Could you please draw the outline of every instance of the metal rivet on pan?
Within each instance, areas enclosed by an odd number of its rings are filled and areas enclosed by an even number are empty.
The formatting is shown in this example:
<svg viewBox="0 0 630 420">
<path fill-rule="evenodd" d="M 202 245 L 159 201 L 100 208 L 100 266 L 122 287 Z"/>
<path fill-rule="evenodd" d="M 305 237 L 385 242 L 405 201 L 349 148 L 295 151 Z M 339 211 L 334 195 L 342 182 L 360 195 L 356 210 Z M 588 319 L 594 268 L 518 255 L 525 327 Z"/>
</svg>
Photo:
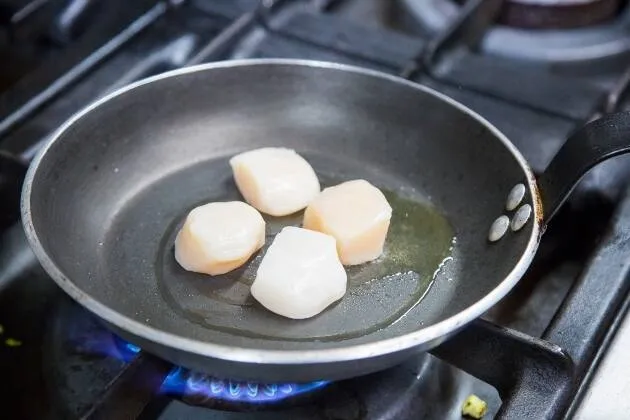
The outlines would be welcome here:
<svg viewBox="0 0 630 420">
<path fill-rule="evenodd" d="M 514 210 L 522 201 L 525 195 L 526 189 L 524 184 L 521 183 L 514 186 L 508 195 L 506 202 L 506 210 L 510 211 Z"/>
<path fill-rule="evenodd" d="M 508 217 L 504 215 L 502 215 L 495 220 L 492 224 L 489 231 L 488 238 L 489 242 L 496 242 L 504 236 L 507 231 L 510 224 L 510 221 Z"/>
<path fill-rule="evenodd" d="M 518 209 L 514 215 L 510 226 L 513 231 L 517 231 L 524 227 L 530 217 L 532 212 L 532 208 L 529 204 L 525 204 Z"/>
</svg>

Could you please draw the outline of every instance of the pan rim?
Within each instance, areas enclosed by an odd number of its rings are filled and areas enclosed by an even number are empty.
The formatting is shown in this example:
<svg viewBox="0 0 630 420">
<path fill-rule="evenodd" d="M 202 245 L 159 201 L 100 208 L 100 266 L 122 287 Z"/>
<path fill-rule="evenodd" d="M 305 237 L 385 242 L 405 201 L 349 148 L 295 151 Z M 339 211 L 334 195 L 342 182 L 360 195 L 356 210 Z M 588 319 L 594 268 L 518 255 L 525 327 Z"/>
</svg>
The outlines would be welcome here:
<svg viewBox="0 0 630 420">
<path fill-rule="evenodd" d="M 138 337 L 161 345 L 201 356 L 234 362 L 283 365 L 314 364 L 371 358 L 401 351 L 435 342 L 439 344 L 439 339 L 447 337 L 480 316 L 507 294 L 523 276 L 535 255 L 543 229 L 543 210 L 534 173 L 526 160 L 510 140 L 492 124 L 473 110 L 432 88 L 389 74 L 356 66 L 315 60 L 265 58 L 231 60 L 201 64 L 174 70 L 137 81 L 108 94 L 80 110 L 59 127 L 35 156 L 26 175 L 21 198 L 22 221 L 28 241 L 35 254 L 45 270 L 62 289 L 81 305 L 107 322 Z M 467 114 L 483 125 L 497 138 L 501 141 L 521 167 L 531 192 L 534 213 L 533 228 L 525 249 L 508 275 L 490 292 L 462 311 L 433 325 L 396 337 L 360 344 L 313 350 L 281 350 L 238 347 L 196 340 L 160 330 L 135 320 L 120 313 L 87 294 L 65 275 L 45 251 L 35 229 L 31 211 L 31 201 L 32 185 L 41 163 L 50 149 L 63 135 L 66 131 L 84 116 L 105 103 L 144 85 L 185 74 L 224 68 L 251 66 L 256 65 L 301 66 L 344 71 L 386 80 L 393 83 L 401 84 L 434 96 Z"/>
</svg>

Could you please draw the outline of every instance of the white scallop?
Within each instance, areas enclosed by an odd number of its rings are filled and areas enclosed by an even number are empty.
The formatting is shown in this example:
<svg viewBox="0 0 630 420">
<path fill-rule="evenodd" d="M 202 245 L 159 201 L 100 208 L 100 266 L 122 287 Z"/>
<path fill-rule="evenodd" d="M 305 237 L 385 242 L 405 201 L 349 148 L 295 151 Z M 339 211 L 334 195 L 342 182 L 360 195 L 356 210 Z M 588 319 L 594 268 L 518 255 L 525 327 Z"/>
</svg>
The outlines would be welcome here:
<svg viewBox="0 0 630 420">
<path fill-rule="evenodd" d="M 337 255 L 336 242 L 333 237 L 322 233 L 295 227 L 285 227 L 276 237 L 268 249 L 258 269 L 251 291 L 254 298 L 269 310 L 279 315 L 294 319 L 305 319 L 317 315 L 334 302 L 342 298 L 346 291 L 347 278 L 346 273 Z"/>
<path fill-rule="evenodd" d="M 175 257 L 178 263 L 186 270 L 205 274 L 214 275 L 224 274 L 241 266 L 258 250 L 265 244 L 265 224 L 264 220 L 258 211 L 244 202 L 235 201 L 233 202 L 214 202 L 197 207 L 189 213 L 184 224 L 178 233 L 175 242 Z"/>
<path fill-rule="evenodd" d="M 247 202 L 260 211 L 275 216 L 282 216 L 294 213 L 305 208 L 320 191 L 320 186 L 317 176 L 309 163 L 292 149 L 267 147 L 244 152 L 233 157 L 229 162 L 232 168 L 235 181 L 239 190 Z"/>
<path fill-rule="evenodd" d="M 502 215 L 495 220 L 492 224 L 489 231 L 488 238 L 489 242 L 496 242 L 504 236 L 507 231 L 510 224 L 510 221 L 508 217 L 504 215 Z"/>
<path fill-rule="evenodd" d="M 511 223 L 510 227 L 513 231 L 517 231 L 523 228 L 529 219 L 532 213 L 532 208 L 529 204 L 525 204 L 518 209 L 514 215 Z"/>
<path fill-rule="evenodd" d="M 510 211 L 514 210 L 522 201 L 525 195 L 526 189 L 524 184 L 521 183 L 514 186 L 508 195 L 506 202 L 506 210 Z"/>
<path fill-rule="evenodd" d="M 318 231 L 333 236 L 337 242 L 337 247 L 341 262 L 345 265 L 355 265 L 374 260 L 382 254 L 392 214 L 392 209 L 383 193 L 377 188 L 365 180 L 352 180 L 324 189 L 309 205 L 304 213 L 303 228 Z"/>
</svg>

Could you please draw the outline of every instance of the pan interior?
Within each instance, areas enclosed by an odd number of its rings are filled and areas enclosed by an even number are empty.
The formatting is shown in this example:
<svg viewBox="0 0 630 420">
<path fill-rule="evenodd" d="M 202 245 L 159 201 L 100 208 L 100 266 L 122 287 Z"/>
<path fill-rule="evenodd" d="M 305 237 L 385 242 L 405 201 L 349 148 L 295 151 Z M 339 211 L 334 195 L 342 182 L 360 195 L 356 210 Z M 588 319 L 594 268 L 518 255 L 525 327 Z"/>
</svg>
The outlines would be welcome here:
<svg viewBox="0 0 630 420">
<path fill-rule="evenodd" d="M 348 268 L 348 290 L 344 298 L 317 316 L 307 320 L 291 320 L 274 314 L 255 302 L 250 293 L 250 287 L 265 251 L 275 236 L 284 226 L 301 226 L 303 211 L 283 218 L 265 216 L 267 236 L 266 244 L 262 251 L 241 268 L 221 276 L 215 277 L 184 271 L 174 259 L 174 239 L 188 211 L 197 205 L 214 201 L 242 200 L 232 179 L 227 159 L 219 159 L 195 165 L 164 178 L 130 202 L 118 216 L 108 231 L 117 234 L 106 236 L 102 247 L 103 267 L 135 274 L 130 277 L 129 282 L 152 271 L 161 296 L 171 309 L 186 319 L 203 327 L 246 337 L 277 340 L 302 341 L 338 341 L 362 336 L 393 324 L 416 306 L 429 287 L 441 263 L 449 256 L 454 232 L 445 217 L 417 192 L 402 188 L 404 180 L 389 179 L 362 169 L 358 162 L 344 164 L 322 155 L 305 156 L 313 163 L 324 186 L 358 178 L 367 178 L 377 185 L 387 184 L 396 190 L 384 190 L 393 208 L 393 216 L 384 254 L 374 262 Z M 122 232 L 130 232 L 129 237 L 122 240 L 116 236 Z M 145 244 L 141 250 L 137 238 L 142 238 Z M 344 174 L 334 173 L 344 165 Z M 114 273 L 104 272 L 109 278 Z M 160 198 L 169 196 L 167 202 Z"/>
<path fill-rule="evenodd" d="M 70 283 L 57 279 L 75 290 L 79 300 L 93 299 L 132 321 L 160 331 L 199 342 L 254 349 L 306 350 L 342 347 L 397 337 L 440 322 L 470 307 L 497 287 L 514 267 L 532 235 L 532 221 L 517 233 L 509 232 L 499 244 L 488 244 L 487 233 L 492 222 L 505 211 L 505 198 L 516 183 L 527 183 L 521 166 L 496 133 L 473 116 L 429 92 L 374 75 L 324 67 L 284 64 L 234 66 L 180 74 L 144 84 L 106 101 L 68 126 L 46 151 L 33 176 L 29 214 L 43 250 Z M 251 301 L 247 292 L 256 261 L 231 275 L 216 279 L 183 272 L 172 258 L 172 239 L 188 210 L 202 202 L 239 198 L 226 160 L 237 152 L 265 146 L 291 147 L 307 157 L 325 185 L 362 177 L 397 196 L 420 204 L 425 228 L 412 245 L 427 251 L 423 260 L 403 261 L 398 266 L 378 263 L 348 270 L 351 286 L 342 301 L 311 320 L 295 321 L 280 318 Z M 412 305 L 425 290 L 434 271 L 445 257 L 449 258 L 420 304 Z M 271 229 L 298 220 L 270 221 Z M 398 238 L 394 224 L 388 245 Z M 529 190 L 523 202 L 533 203 Z M 452 236 L 457 239 L 450 252 Z M 395 322 L 402 310 L 406 315 Z"/>
</svg>

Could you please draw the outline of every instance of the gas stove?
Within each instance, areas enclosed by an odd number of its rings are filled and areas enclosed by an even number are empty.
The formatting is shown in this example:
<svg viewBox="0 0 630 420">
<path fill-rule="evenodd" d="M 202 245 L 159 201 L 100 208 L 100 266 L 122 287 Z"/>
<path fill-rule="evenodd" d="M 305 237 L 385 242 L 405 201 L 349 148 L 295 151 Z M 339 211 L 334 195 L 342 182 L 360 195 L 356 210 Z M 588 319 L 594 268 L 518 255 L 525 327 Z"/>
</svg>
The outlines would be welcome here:
<svg viewBox="0 0 630 420">
<path fill-rule="evenodd" d="M 6 385 L 0 397 L 7 418 L 32 419 L 82 418 L 333 419 L 457 419 L 466 398 L 472 393 L 488 403 L 486 418 L 598 418 L 605 403 L 607 420 L 626 416 L 622 403 L 630 388 L 625 350 L 630 330 L 626 314 L 630 301 L 630 190 L 624 181 L 630 176 L 630 159 L 619 157 L 589 173 L 549 228 L 532 266 L 513 292 L 484 316 L 436 349 L 383 372 L 338 382 L 288 383 L 252 383 L 198 373 L 166 363 L 113 335 L 98 320 L 68 298 L 42 270 L 29 248 L 18 220 L 19 190 L 27 163 L 61 123 L 92 101 L 135 80 L 187 65 L 230 59 L 274 57 L 324 60 L 371 68 L 425 84 L 469 106 L 496 125 L 513 141 L 537 171 L 542 171 L 572 129 L 600 114 L 630 108 L 627 96 L 630 82 L 630 8 L 617 0 L 562 1 L 526 0 L 162 0 L 91 1 L 87 0 L 0 0 L 0 158 L 0 372 Z M 611 404 L 606 395 L 619 395 L 620 404 Z"/>
</svg>

